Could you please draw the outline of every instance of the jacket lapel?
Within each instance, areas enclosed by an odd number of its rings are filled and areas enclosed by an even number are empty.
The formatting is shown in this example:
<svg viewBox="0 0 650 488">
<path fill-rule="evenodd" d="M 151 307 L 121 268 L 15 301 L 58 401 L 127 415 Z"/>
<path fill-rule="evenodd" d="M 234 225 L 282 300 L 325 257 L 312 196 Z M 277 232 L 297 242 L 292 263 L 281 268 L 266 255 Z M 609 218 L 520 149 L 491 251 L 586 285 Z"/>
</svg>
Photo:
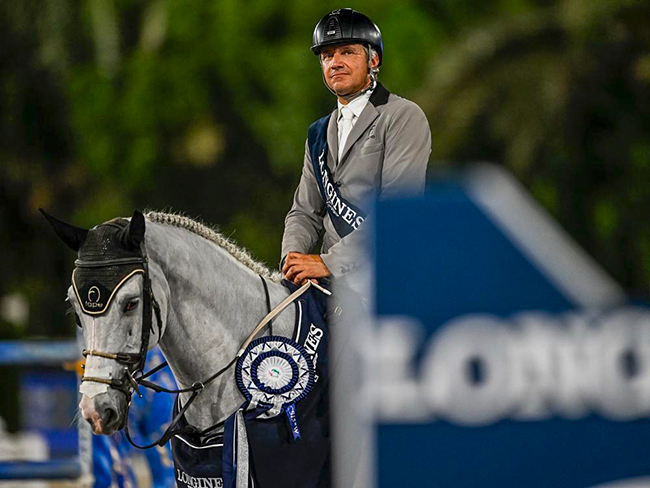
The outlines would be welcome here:
<svg viewBox="0 0 650 488">
<path fill-rule="evenodd" d="M 338 127 L 337 123 L 338 115 L 338 108 L 333 111 L 333 112 L 330 118 L 327 129 L 328 157 L 328 165 L 332 170 L 337 166 L 338 160 Z"/>
<path fill-rule="evenodd" d="M 340 163 L 343 163 L 346 159 L 351 147 L 367 129 L 378 116 L 380 114 L 372 103 L 367 103 L 353 127 L 346 141 L 343 151 Z"/>
<path fill-rule="evenodd" d="M 351 147 L 367 129 L 378 116 L 379 114 L 376 107 L 387 103 L 390 93 L 381 83 L 378 83 L 372 94 L 367 105 L 362 112 L 352 129 L 345 144 L 340 163 L 344 162 Z M 336 115 L 338 119 L 338 110 L 336 110 Z"/>
<path fill-rule="evenodd" d="M 390 93 L 381 83 L 377 83 L 377 85 L 370 98 L 368 102 L 377 107 L 387 103 L 390 95 Z"/>
</svg>

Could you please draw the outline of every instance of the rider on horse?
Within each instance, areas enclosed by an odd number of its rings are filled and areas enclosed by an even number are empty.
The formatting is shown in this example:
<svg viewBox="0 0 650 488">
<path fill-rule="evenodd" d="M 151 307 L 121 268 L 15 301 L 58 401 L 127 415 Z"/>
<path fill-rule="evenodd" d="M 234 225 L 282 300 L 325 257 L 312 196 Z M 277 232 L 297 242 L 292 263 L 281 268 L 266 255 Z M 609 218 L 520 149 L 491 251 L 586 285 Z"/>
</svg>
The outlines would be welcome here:
<svg viewBox="0 0 650 488">
<path fill-rule="evenodd" d="M 315 122 L 309 130 L 301 179 L 294 196 L 293 206 L 286 217 L 282 246 L 281 268 L 284 276 L 298 284 L 305 280 L 344 275 L 358 267 L 368 230 L 367 219 L 372 199 L 397 193 L 422 194 L 424 187 L 426 170 L 431 148 L 430 128 L 424 112 L 414 103 L 389 92 L 377 79 L 383 60 L 383 44 L 380 30 L 367 16 L 351 9 L 339 9 L 329 13 L 318 22 L 313 34 L 312 51 L 319 57 L 324 84 L 337 98 L 337 106 L 332 113 Z M 322 234 L 323 242 L 320 254 L 309 254 Z"/>
</svg>

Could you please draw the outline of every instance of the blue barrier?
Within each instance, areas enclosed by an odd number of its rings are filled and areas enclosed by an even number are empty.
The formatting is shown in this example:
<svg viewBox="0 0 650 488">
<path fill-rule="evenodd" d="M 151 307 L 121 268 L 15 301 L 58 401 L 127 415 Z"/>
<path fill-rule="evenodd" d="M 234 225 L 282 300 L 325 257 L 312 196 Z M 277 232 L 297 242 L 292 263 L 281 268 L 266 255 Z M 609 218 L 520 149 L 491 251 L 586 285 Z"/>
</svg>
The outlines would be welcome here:
<svg viewBox="0 0 650 488">
<path fill-rule="evenodd" d="M 0 480 L 80 480 L 89 476 L 91 463 L 90 436 L 87 425 L 82 422 L 79 426 L 79 443 L 80 455 L 44 461 L 0 461 Z M 77 361 L 80 357 L 79 344 L 74 340 L 33 340 L 29 341 L 0 341 L 0 366 L 35 366 L 60 368 L 64 363 Z"/>
<path fill-rule="evenodd" d="M 41 479 L 53 480 L 72 479 L 76 479 L 80 477 L 82 473 L 82 468 L 79 460 L 67 459 L 66 460 L 44 461 L 14 461 L 0 462 L 0 480 L 18 480 Z"/>
<path fill-rule="evenodd" d="M 79 346 L 75 340 L 35 340 L 33 341 L 0 341 L 0 365 L 44 365 L 61 366 L 63 362 L 76 361 L 80 356 L 80 351 Z"/>
</svg>

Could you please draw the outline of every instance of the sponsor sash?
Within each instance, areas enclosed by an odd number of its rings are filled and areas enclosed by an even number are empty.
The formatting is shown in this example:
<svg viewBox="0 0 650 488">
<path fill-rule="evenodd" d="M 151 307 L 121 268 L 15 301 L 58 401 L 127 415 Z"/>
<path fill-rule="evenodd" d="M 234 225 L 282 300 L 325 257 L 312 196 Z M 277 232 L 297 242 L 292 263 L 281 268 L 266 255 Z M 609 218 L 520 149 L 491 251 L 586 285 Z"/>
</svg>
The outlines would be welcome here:
<svg viewBox="0 0 650 488">
<path fill-rule="evenodd" d="M 354 230 L 364 221 L 366 214 L 360 209 L 342 197 L 338 186 L 333 180 L 331 172 L 327 164 L 328 147 L 327 142 L 327 128 L 331 115 L 331 113 L 313 123 L 309 128 L 308 135 L 308 145 L 315 175 L 321 195 L 326 205 L 326 209 L 337 232 L 342 239 Z"/>
</svg>

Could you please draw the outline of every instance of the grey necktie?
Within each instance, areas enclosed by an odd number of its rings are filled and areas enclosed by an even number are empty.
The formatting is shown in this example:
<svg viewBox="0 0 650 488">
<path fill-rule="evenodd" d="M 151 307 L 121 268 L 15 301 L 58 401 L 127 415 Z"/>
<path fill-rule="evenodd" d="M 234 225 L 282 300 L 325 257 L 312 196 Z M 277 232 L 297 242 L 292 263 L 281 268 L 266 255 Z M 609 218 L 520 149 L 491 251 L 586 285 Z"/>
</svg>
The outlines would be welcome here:
<svg viewBox="0 0 650 488">
<path fill-rule="evenodd" d="M 341 117 L 338 123 L 338 134 L 339 138 L 338 153 L 338 157 L 340 161 L 343 153 L 343 149 L 353 125 L 353 121 L 354 115 L 353 111 L 347 107 L 342 107 L 340 110 Z"/>
</svg>

